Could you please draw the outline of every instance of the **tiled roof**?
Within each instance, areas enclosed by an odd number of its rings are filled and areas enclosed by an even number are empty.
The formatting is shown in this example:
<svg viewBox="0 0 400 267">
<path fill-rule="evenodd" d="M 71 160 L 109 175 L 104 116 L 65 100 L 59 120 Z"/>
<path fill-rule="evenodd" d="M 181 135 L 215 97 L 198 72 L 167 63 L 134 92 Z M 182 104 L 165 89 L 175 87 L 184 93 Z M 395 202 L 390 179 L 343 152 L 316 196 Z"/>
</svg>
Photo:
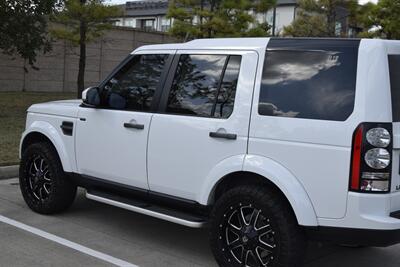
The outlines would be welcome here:
<svg viewBox="0 0 400 267">
<path fill-rule="evenodd" d="M 292 4 L 293 5 L 297 4 L 298 1 L 296 0 L 277 0 L 277 5 L 288 5 Z"/>
<path fill-rule="evenodd" d="M 126 2 L 126 9 L 152 9 L 167 8 L 168 6 L 168 0 L 153 0 L 149 1 L 134 1 Z"/>
</svg>

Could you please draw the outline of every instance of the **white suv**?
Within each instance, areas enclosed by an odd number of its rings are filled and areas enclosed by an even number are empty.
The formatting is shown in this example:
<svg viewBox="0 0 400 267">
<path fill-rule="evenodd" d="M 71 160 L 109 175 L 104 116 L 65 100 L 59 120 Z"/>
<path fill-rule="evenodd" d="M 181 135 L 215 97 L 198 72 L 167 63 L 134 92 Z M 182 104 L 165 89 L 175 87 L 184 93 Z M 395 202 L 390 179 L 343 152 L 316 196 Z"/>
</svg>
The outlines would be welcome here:
<svg viewBox="0 0 400 267">
<path fill-rule="evenodd" d="M 63 211 L 73 202 L 78 185 L 85 188 L 87 198 L 190 227 L 210 226 L 210 246 L 220 266 L 301 266 L 306 240 L 311 239 L 353 245 L 386 246 L 400 242 L 400 42 L 379 40 L 250 38 L 246 39 L 203 39 L 181 44 L 150 45 L 138 48 L 121 63 L 99 86 L 86 89 L 82 100 L 60 101 L 34 105 L 29 108 L 21 145 L 20 183 L 25 202 L 36 212 L 48 214 Z"/>
</svg>

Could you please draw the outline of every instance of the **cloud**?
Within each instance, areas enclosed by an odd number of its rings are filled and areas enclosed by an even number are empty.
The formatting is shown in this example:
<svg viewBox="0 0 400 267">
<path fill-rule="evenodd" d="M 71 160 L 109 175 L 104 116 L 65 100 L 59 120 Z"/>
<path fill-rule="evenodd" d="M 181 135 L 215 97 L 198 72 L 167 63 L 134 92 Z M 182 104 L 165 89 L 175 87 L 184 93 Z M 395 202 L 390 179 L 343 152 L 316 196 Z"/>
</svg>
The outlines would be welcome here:
<svg viewBox="0 0 400 267">
<path fill-rule="evenodd" d="M 303 55 L 300 61 L 298 57 L 294 58 L 290 55 L 291 58 L 287 58 L 287 60 L 282 60 L 283 64 L 276 64 L 269 66 L 268 71 L 269 74 L 267 79 L 263 81 L 264 84 L 268 84 L 270 85 L 279 83 L 286 84 L 295 81 L 302 81 L 310 79 L 322 71 L 325 71 L 333 67 L 341 65 L 338 60 L 338 56 L 334 55 L 317 54 L 313 53 L 308 53 Z"/>
</svg>

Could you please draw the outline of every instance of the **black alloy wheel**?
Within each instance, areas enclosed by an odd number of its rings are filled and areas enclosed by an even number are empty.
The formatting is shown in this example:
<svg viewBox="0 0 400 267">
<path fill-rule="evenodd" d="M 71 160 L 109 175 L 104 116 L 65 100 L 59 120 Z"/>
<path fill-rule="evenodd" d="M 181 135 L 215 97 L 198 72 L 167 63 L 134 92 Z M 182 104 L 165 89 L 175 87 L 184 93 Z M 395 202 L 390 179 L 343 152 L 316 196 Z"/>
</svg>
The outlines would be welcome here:
<svg viewBox="0 0 400 267">
<path fill-rule="evenodd" d="M 228 254 L 228 262 L 233 261 L 238 264 L 246 266 L 268 266 L 274 261 L 274 251 L 276 248 L 275 238 L 274 237 L 275 233 L 266 215 L 262 213 L 262 209 L 260 209 L 251 204 L 244 205 L 241 203 L 235 207 L 232 206 L 224 215 L 226 219 L 220 227 L 221 229 L 219 238 L 220 238 L 224 249 Z M 229 254 L 231 255 L 232 259 L 230 259 Z"/>
<path fill-rule="evenodd" d="M 29 165 L 28 176 L 28 181 L 30 192 L 36 199 L 42 202 L 49 198 L 52 188 L 52 180 L 51 173 L 49 169 L 49 166 L 44 157 L 35 154 L 28 164 Z"/>
</svg>

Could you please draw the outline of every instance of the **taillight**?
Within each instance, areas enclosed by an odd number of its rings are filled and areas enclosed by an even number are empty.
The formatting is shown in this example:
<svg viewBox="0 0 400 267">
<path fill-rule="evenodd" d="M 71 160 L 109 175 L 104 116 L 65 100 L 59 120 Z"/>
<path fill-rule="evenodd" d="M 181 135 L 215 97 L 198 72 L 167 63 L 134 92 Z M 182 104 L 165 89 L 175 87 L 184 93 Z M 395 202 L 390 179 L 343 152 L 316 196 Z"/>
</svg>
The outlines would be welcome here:
<svg viewBox="0 0 400 267">
<path fill-rule="evenodd" d="M 390 192 L 391 175 L 392 165 L 392 123 L 362 123 L 357 128 L 353 136 L 351 166 L 349 190 L 351 191 L 373 193 L 385 193 Z"/>
</svg>

